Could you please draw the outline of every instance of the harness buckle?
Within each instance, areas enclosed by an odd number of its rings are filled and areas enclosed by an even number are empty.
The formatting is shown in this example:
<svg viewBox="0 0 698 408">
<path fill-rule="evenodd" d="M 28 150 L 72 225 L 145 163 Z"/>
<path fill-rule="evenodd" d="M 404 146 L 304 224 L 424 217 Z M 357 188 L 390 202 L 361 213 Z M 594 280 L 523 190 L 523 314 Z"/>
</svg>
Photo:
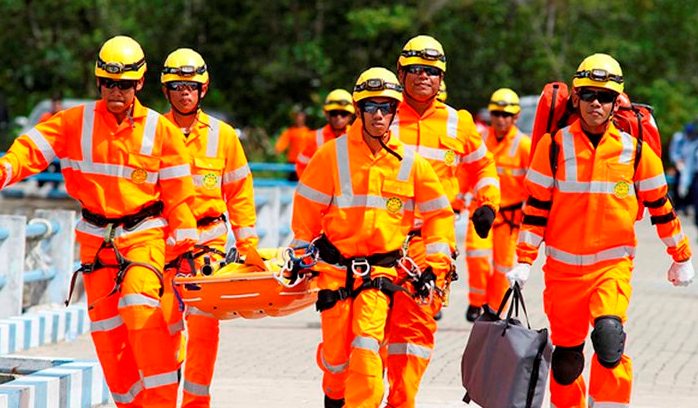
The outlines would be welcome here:
<svg viewBox="0 0 698 408">
<path fill-rule="evenodd" d="M 350 267 L 353 274 L 358 277 L 365 277 L 370 273 L 371 267 L 368 261 L 364 256 L 360 258 L 352 258 Z M 364 268 L 363 270 L 360 268 Z"/>
<path fill-rule="evenodd" d="M 398 265 L 410 278 L 414 279 L 418 279 L 421 275 L 421 269 L 411 257 L 405 255 L 398 261 Z"/>
</svg>

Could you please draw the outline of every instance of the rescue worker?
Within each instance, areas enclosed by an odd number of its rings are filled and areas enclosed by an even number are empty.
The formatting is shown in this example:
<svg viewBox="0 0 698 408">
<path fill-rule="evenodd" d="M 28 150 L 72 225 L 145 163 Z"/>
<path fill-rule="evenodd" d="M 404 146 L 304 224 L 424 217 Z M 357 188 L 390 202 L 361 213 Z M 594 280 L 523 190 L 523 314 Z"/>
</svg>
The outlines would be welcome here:
<svg viewBox="0 0 698 408">
<path fill-rule="evenodd" d="M 209 85 L 209 73 L 206 63 L 200 54 L 190 48 L 180 48 L 169 54 L 165 61 L 161 74 L 162 90 L 172 109 L 164 115 L 181 130 L 177 137 L 185 144 L 190 156 L 195 192 L 195 198 L 191 208 L 196 219 L 199 236 L 194 262 L 196 273 L 209 273 L 225 256 L 229 220 L 235 239 L 235 245 L 239 253 L 244 255 L 248 249 L 256 247 L 258 239 L 255 229 L 256 219 L 252 176 L 240 141 L 234 129 L 229 125 L 205 113 L 199 106 L 207 93 Z M 186 311 L 187 332 L 186 357 L 183 381 L 183 407 L 210 407 L 210 396 L 209 391 L 218 349 L 219 337 L 219 319 L 189 305 Z M 172 262 L 177 256 L 168 248 L 165 259 L 174 267 L 167 270 L 166 277 L 168 285 L 166 316 L 177 339 L 182 326 L 182 313 L 172 291 L 171 283 L 178 271 L 179 262 Z"/>
<path fill-rule="evenodd" d="M 311 132 L 307 140 L 303 151 L 297 156 L 296 163 L 296 172 L 300 178 L 311 158 L 321 145 L 346 133 L 347 133 L 354 116 L 355 110 L 353 103 L 351 94 L 343 89 L 335 89 L 328 94 L 323 105 L 323 111 L 327 121 L 326 125 Z"/>
<path fill-rule="evenodd" d="M 522 207 L 526 197 L 523 181 L 528 167 L 531 144 L 531 139 L 515 126 L 521 110 L 518 95 L 510 88 L 500 88 L 493 93 L 488 104 L 491 121 L 488 132 L 483 138 L 489 152 L 493 153 L 501 188 L 501 205 L 492 229 L 486 238 L 480 238 L 476 233 L 473 222 L 469 223 L 466 239 L 466 258 L 469 287 L 469 305 L 465 316 L 468 321 L 473 322 L 481 315 L 483 305 L 487 304 L 496 309 L 509 286 L 505 274 L 514 266 L 514 255 L 519 226 L 522 218 Z"/>
<path fill-rule="evenodd" d="M 197 239 L 196 221 L 190 209 L 194 192 L 187 153 L 178 129 L 161 115 L 141 105 L 135 94 L 143 88 L 146 60 L 140 45 L 130 37 L 116 36 L 105 42 L 100 49 L 95 66 L 96 83 L 102 100 L 63 110 L 19 137 L 0 161 L 0 186 L 4 187 L 39 172 L 56 158 L 60 159 L 68 194 L 82 204 L 82 218 L 76 226 L 76 237 L 80 245 L 80 257 L 91 325 L 91 336 L 114 401 L 118 407 L 175 407 L 177 398 L 177 377 L 176 346 L 168 330 L 160 304 L 163 287 L 163 269 L 166 238 L 172 242 L 172 253 L 188 252 Z"/>
<path fill-rule="evenodd" d="M 676 286 L 687 286 L 695 276 L 688 240 L 667 196 L 667 188 L 661 160 L 646 143 L 638 146 L 636 138 L 616 128 L 610 119 L 617 108 L 617 97 L 624 89 L 624 77 L 619 63 L 608 54 L 593 54 L 582 61 L 573 78 L 572 101 L 580 116 L 572 124 L 556 132 L 553 139 L 546 134 L 537 145 L 524 182 L 529 194 L 517 246 L 518 265 L 506 275 L 512 284 L 523 285 L 528 278 L 540 244 L 545 241 L 546 260 L 543 269 L 545 276 L 544 307 L 550 323 L 552 343 L 555 347 L 552 358 L 551 403 L 557 407 L 587 407 L 586 386 L 582 373 L 585 364 L 583 350 L 590 324 L 593 349 L 588 402 L 590 406 L 630 407 L 632 375 L 631 359 L 624 353 L 626 337 L 624 329 L 632 289 L 630 283 L 636 244 L 634 226 L 640 200 L 649 210 L 652 221 L 673 262 L 668 271 L 668 280 Z"/>
<path fill-rule="evenodd" d="M 299 248 L 312 242 L 325 266 L 319 271 L 317 309 L 321 312 L 322 342 L 318 347 L 317 361 L 323 372 L 323 389 L 325 393 L 325 407 L 378 407 L 383 399 L 383 364 L 378 350 L 384 339 L 390 305 L 408 297 L 403 288 L 394 283 L 397 276 L 396 268 L 402 257 L 402 245 L 415 220 L 414 212 L 418 209 L 422 218 L 422 232 L 426 248 L 426 265 L 414 287 L 418 293 L 426 297 L 435 283 L 441 286 L 451 266 L 450 255 L 454 247 L 454 223 L 453 214 L 437 176 L 426 160 L 405 147 L 389 130 L 403 96 L 396 75 L 384 68 L 370 68 L 360 75 L 354 88 L 353 99 L 359 118 L 346 135 L 325 143 L 313 157 L 302 177 L 295 193 L 292 226 L 295 235 L 291 247 Z"/>
<path fill-rule="evenodd" d="M 287 151 L 286 156 L 287 162 L 291 164 L 295 164 L 298 156 L 302 151 L 308 138 L 308 134 L 310 129 L 306 127 L 306 113 L 301 110 L 296 110 L 293 114 L 294 124 L 282 132 L 275 143 L 275 148 L 277 155 Z M 289 181 L 298 181 L 298 176 L 294 170 L 289 175 Z"/>
<path fill-rule="evenodd" d="M 499 185 L 494 162 L 475 127 L 471 115 L 465 110 L 458 111 L 436 99 L 446 68 L 446 58 L 442 45 L 433 37 L 420 35 L 411 39 L 405 44 L 397 63 L 399 80 L 403 87 L 404 98 L 391 128 L 393 134 L 405 144 L 405 149 L 417 152 L 430 163 L 438 176 L 450 205 L 456 205 L 459 190 L 458 166 L 462 165 L 469 176 L 470 186 L 475 195 L 475 210 L 472 216 L 478 235 L 486 236 L 494 220 L 500 202 Z M 434 345 L 433 335 L 436 330 L 436 323 L 433 316 L 438 317 L 443 302 L 447 297 L 450 282 L 454 276 L 450 272 L 445 279 L 439 280 L 441 296 L 436 296 L 430 304 L 420 305 L 414 302 L 396 305 L 391 316 L 387 346 L 387 368 L 390 385 L 389 406 L 402 407 L 412 407 L 423 374 L 430 360 Z M 418 211 L 410 235 L 408 255 L 422 268 L 426 267 L 424 260 L 425 249 L 421 225 L 421 211 Z M 399 280 L 409 280 L 403 271 Z"/>
</svg>

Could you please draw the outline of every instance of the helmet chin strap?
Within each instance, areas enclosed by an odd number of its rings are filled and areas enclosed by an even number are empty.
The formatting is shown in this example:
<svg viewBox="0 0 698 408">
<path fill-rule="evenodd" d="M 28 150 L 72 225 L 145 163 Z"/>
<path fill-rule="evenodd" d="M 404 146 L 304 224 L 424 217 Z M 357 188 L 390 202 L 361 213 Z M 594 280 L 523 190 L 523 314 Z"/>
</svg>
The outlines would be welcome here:
<svg viewBox="0 0 698 408">
<path fill-rule="evenodd" d="M 397 158 L 400 162 L 404 158 L 398 153 L 386 145 L 383 139 L 387 132 L 381 135 L 375 136 L 367 129 L 365 122 L 362 114 L 362 126 L 364 131 L 373 139 L 377 139 L 382 148 L 386 150 L 390 154 Z M 389 130 L 393 122 L 396 114 L 393 114 L 393 119 L 392 117 L 388 125 Z"/>
</svg>

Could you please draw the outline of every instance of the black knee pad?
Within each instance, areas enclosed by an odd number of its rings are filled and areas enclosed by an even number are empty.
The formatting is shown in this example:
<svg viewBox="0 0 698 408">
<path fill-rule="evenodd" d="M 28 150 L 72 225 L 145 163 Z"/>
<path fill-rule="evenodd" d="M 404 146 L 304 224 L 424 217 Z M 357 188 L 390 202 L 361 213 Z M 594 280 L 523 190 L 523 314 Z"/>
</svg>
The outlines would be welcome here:
<svg viewBox="0 0 698 408">
<path fill-rule="evenodd" d="M 594 350 L 601 365 L 607 368 L 614 368 L 620 363 L 625 347 L 626 334 L 623 330 L 622 320 L 616 316 L 602 316 L 595 319 L 594 328 L 591 334 L 591 338 Z"/>
<path fill-rule="evenodd" d="M 562 385 L 567 385 L 571 384 L 577 379 L 584 369 L 584 357 L 583 353 L 584 343 L 580 344 L 582 345 L 571 347 L 566 347 L 556 346 L 553 352 L 551 365 L 553 378 L 558 383 Z"/>
<path fill-rule="evenodd" d="M 324 402 L 324 407 L 327 408 L 343 408 L 345 404 L 345 403 L 344 399 L 333 399 L 325 395 Z"/>
</svg>

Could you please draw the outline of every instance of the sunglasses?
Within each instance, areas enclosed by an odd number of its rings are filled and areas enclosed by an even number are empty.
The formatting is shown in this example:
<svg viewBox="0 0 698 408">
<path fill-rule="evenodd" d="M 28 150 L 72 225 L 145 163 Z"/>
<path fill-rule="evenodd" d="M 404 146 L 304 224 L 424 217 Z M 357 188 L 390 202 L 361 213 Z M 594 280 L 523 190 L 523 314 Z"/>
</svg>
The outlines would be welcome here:
<svg viewBox="0 0 698 408">
<path fill-rule="evenodd" d="M 588 102 L 592 102 L 595 100 L 603 104 L 614 102 L 618 94 L 613 92 L 603 91 L 597 91 L 589 89 L 583 89 L 579 91 L 579 98 L 583 101 Z"/>
<path fill-rule="evenodd" d="M 109 89 L 112 89 L 116 87 L 122 90 L 126 90 L 131 89 L 136 87 L 137 81 L 133 80 L 115 80 L 107 78 L 99 78 L 99 84 L 101 87 L 105 87 Z"/>
<path fill-rule="evenodd" d="M 432 66 L 420 65 L 410 65 L 405 67 L 406 72 L 415 75 L 420 75 L 423 71 L 429 76 L 440 76 L 442 71 L 438 68 Z"/>
<path fill-rule="evenodd" d="M 490 116 L 495 117 L 500 117 L 507 118 L 512 117 L 515 115 L 513 114 L 508 112 L 500 111 L 490 111 Z"/>
<path fill-rule="evenodd" d="M 397 106 L 397 102 L 391 102 L 379 103 L 371 101 L 364 101 L 360 103 L 360 107 L 362 111 L 370 114 L 374 114 L 380 111 L 384 115 L 395 113 Z"/>
<path fill-rule="evenodd" d="M 333 110 L 328 112 L 329 116 L 332 117 L 340 116 L 344 118 L 350 115 L 350 113 L 346 111 L 337 110 Z"/>
<path fill-rule="evenodd" d="M 166 88 L 172 91 L 182 92 L 183 91 L 188 91 L 192 92 L 199 89 L 200 85 L 198 82 L 188 81 L 172 81 L 165 84 Z"/>
</svg>

